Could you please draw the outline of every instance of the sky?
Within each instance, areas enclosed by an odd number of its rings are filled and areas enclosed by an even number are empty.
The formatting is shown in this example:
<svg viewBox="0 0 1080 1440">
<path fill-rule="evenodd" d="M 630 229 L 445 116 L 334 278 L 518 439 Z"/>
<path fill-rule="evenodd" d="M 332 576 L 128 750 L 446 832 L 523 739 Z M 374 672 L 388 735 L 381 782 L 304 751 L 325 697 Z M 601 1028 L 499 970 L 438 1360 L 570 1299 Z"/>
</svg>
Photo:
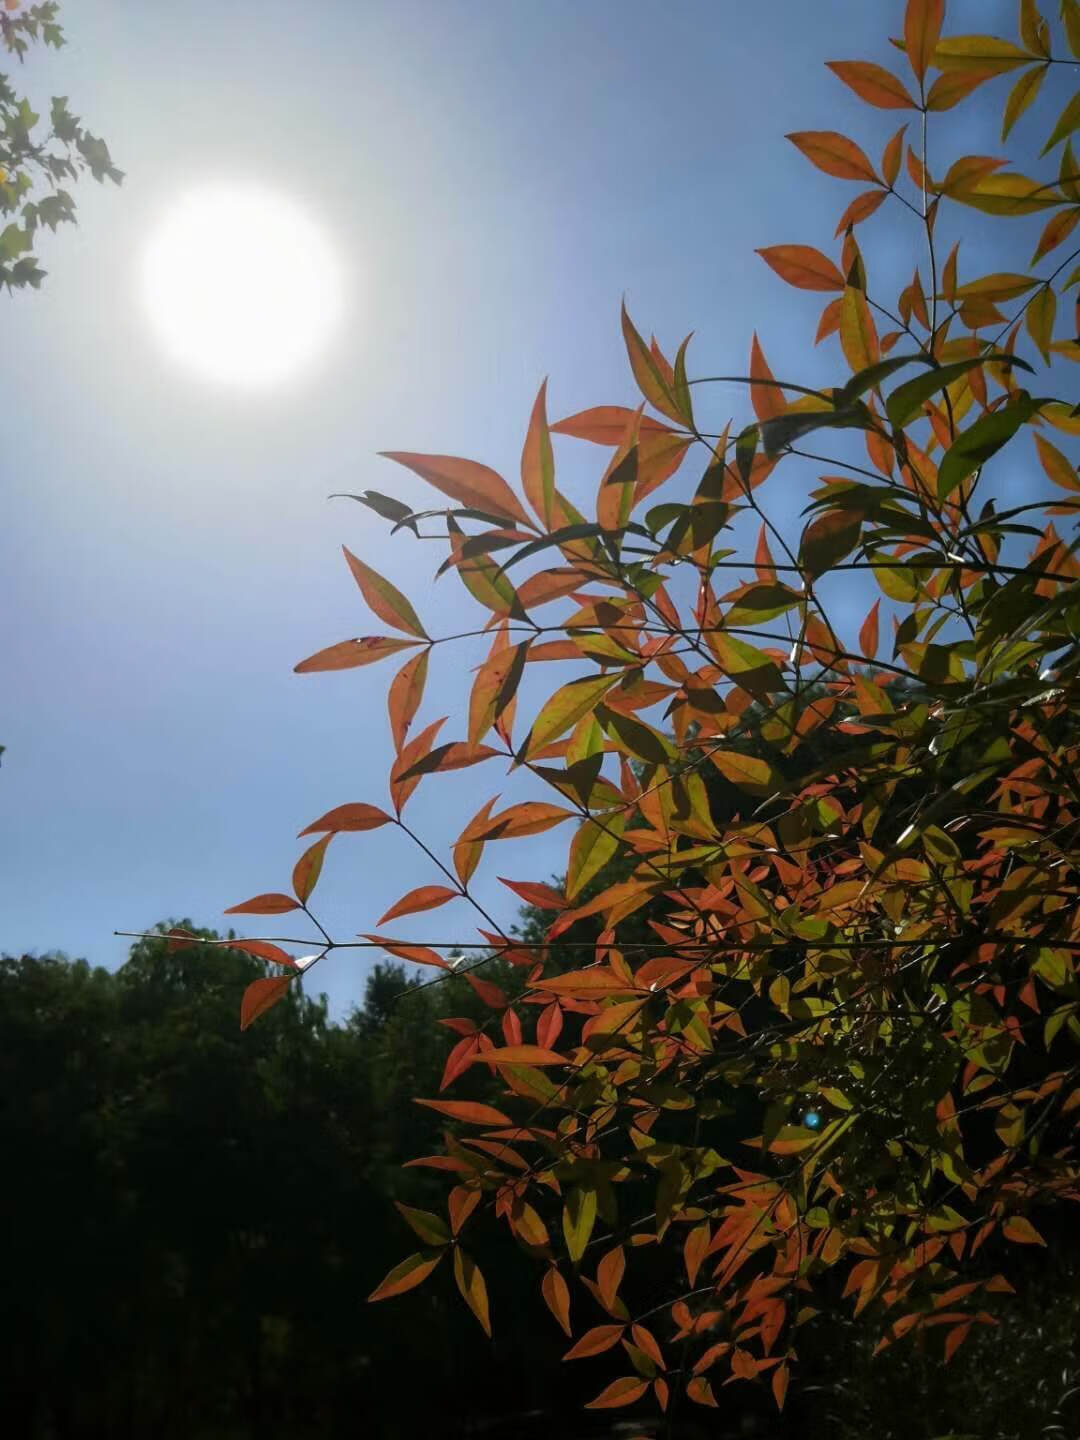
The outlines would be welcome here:
<svg viewBox="0 0 1080 1440">
<path fill-rule="evenodd" d="M 340 556 L 343 542 L 409 593 L 436 634 L 473 615 L 445 578 L 434 588 L 435 555 L 331 492 L 376 488 L 420 504 L 433 493 L 376 452 L 399 449 L 467 455 L 514 479 L 531 403 L 545 375 L 553 418 L 599 403 L 636 404 L 618 326 L 619 301 L 670 350 L 693 329 L 696 373 L 743 373 L 756 328 L 775 372 L 831 382 L 837 359 L 806 352 L 821 302 L 785 287 L 753 253 L 754 246 L 799 241 L 833 252 L 832 229 L 851 188 L 820 175 L 781 137 L 792 129 L 835 129 L 856 135 L 874 155 L 904 117 L 867 110 L 822 65 L 827 58 L 892 59 L 886 25 L 899 4 L 787 0 L 749 6 L 712 0 L 328 0 L 324 3 L 74 0 L 62 7 L 70 45 L 30 62 L 17 78 L 35 97 L 62 92 L 127 174 L 122 190 L 78 187 L 79 225 L 40 247 L 49 276 L 42 293 L 2 297 L 4 561 L 0 571 L 0 643 L 6 682 L 0 695 L 0 947 L 9 952 L 60 950 L 115 967 L 129 943 L 112 934 L 182 917 L 221 927 L 223 908 L 261 890 L 287 889 L 301 826 L 345 800 L 384 804 L 391 749 L 384 702 L 392 663 L 336 675 L 295 676 L 295 661 L 336 640 L 377 630 Z M 149 234 L 179 196 L 204 180 L 279 188 L 321 228 L 345 275 L 344 316 L 324 356 L 288 384 L 245 392 L 182 370 L 162 349 L 148 322 L 137 281 Z M 341 939 L 365 932 L 404 890 L 440 877 L 402 838 L 386 830 L 335 842 L 317 895 L 325 925 Z M 444 846 L 503 777 L 476 769 L 425 781 L 409 805 L 410 820 L 433 845 Z M 504 847 L 483 891 L 505 922 L 516 906 L 494 877 L 538 878 L 560 867 L 562 830 Z M 449 712 L 448 737 L 463 729 L 464 658 L 435 663 L 423 719 Z M 346 951 L 321 966 L 318 981 L 338 1014 L 360 996 L 368 956 Z M 951 29 L 1013 31 L 1014 5 L 971 0 L 950 5 Z M 911 270 L 911 244 L 873 220 L 861 234 L 903 284 Z M 470 936 L 468 920 L 446 909 L 393 927 L 410 938 Z M 566 440 L 557 455 L 573 480 L 599 477 L 605 453 Z M 965 121 L 979 153 L 997 153 L 995 124 L 975 105 Z M 242 933 L 302 933 L 251 920 Z M 744 394 L 715 399 L 747 419 Z M 698 479 L 691 468 L 669 488 L 676 498 Z M 971 224 L 972 269 L 982 239 Z"/>
</svg>

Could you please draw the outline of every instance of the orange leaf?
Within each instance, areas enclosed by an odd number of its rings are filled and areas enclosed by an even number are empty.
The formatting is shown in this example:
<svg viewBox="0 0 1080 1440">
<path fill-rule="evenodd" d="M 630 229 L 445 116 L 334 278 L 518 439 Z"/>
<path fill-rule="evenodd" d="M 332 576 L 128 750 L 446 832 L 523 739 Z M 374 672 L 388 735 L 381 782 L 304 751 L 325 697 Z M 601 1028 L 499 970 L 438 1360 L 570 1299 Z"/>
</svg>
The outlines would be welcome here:
<svg viewBox="0 0 1080 1440">
<path fill-rule="evenodd" d="M 450 1218 L 452 1234 L 457 1235 L 482 1198 L 480 1190 L 470 1190 L 462 1186 L 454 1186 L 448 1197 L 448 1213 Z"/>
<path fill-rule="evenodd" d="M 1045 227 L 1036 250 L 1033 255 L 1031 265 L 1036 264 L 1040 259 L 1067 239 L 1080 220 L 1080 206 L 1070 209 L 1062 210 L 1053 215 Z"/>
<path fill-rule="evenodd" d="M 530 504 L 540 519 L 549 530 L 552 526 L 555 495 L 555 474 L 554 459 L 546 413 L 546 379 L 542 384 L 535 400 L 521 459 L 522 488 Z"/>
<path fill-rule="evenodd" d="M 878 178 L 869 159 L 855 142 L 836 132 L 827 131 L 792 132 L 786 136 L 817 168 L 828 174 L 841 178 L 874 182 Z"/>
<path fill-rule="evenodd" d="M 954 71 L 938 75 L 929 89 L 926 100 L 928 111 L 941 112 L 951 109 L 996 73 L 990 69 L 981 71 Z"/>
<path fill-rule="evenodd" d="M 565 1279 L 554 1266 L 546 1271 L 541 1286 L 542 1294 L 545 1302 L 567 1336 L 572 1336 L 569 1314 L 570 1304 L 570 1294 Z"/>
<path fill-rule="evenodd" d="M 686 1394 L 688 1398 L 700 1405 L 717 1408 L 717 1402 L 709 1382 L 703 1377 L 699 1376 L 690 1380 L 686 1387 Z"/>
<path fill-rule="evenodd" d="M 375 806 L 360 802 L 341 805 L 332 810 L 299 832 L 300 836 L 325 832 L 351 832 L 369 830 L 392 822 L 392 817 Z"/>
<path fill-rule="evenodd" d="M 1006 1238 L 1016 1243 L 1045 1246 L 1045 1241 L 1032 1224 L 1024 1216 L 1013 1216 L 1003 1224 L 1003 1233 Z"/>
<path fill-rule="evenodd" d="M 626 1326 L 621 1324 L 608 1324 L 595 1327 L 586 1332 L 562 1358 L 566 1360 L 589 1357 L 603 1352 L 615 1346 L 623 1336 Z"/>
<path fill-rule="evenodd" d="M 560 910 L 566 908 L 568 902 L 565 897 L 548 885 L 536 882 L 513 881 L 499 876 L 500 881 L 528 904 L 542 910 Z"/>
<path fill-rule="evenodd" d="M 677 423 L 682 423 L 682 418 L 668 382 L 655 357 L 634 326 L 628 314 L 624 302 L 621 313 L 622 329 L 631 368 L 640 391 L 644 398 L 658 410 Z"/>
<path fill-rule="evenodd" d="M 291 897 L 277 892 L 270 892 L 258 895 L 246 901 L 225 910 L 224 914 L 248 913 L 253 914 L 281 914 L 300 908 L 298 902 Z"/>
<path fill-rule="evenodd" d="M 382 924 L 393 918 L 439 907 L 458 896 L 460 892 L 444 886 L 430 885 L 416 888 L 405 895 L 382 916 L 377 923 Z"/>
<path fill-rule="evenodd" d="M 888 187 L 894 185 L 898 175 L 902 157 L 904 136 L 907 126 L 903 125 L 896 133 L 887 144 L 883 153 L 882 162 L 882 175 Z"/>
<path fill-rule="evenodd" d="M 229 947 L 268 961 L 286 966 L 294 970 L 297 968 L 296 961 L 286 952 L 269 941 L 253 940 L 233 940 L 228 942 Z"/>
<path fill-rule="evenodd" d="M 879 642 L 879 617 L 880 599 L 875 601 L 861 627 L 859 633 L 859 641 L 861 652 L 867 659 L 873 659 L 876 655 Z"/>
<path fill-rule="evenodd" d="M 767 527 L 763 521 L 760 529 L 755 552 L 755 568 L 759 579 L 768 583 L 775 582 L 777 575 L 776 567 L 768 543 Z"/>
<path fill-rule="evenodd" d="M 370 1302 L 386 1299 L 403 1293 L 420 1284 L 438 1264 L 444 1252 L 440 1250 L 434 1253 L 416 1253 L 394 1267 L 368 1298 Z"/>
<path fill-rule="evenodd" d="M 852 61 L 848 62 L 826 62 L 828 67 L 861 98 L 875 107 L 885 109 L 914 109 L 918 107 L 900 79 L 881 66 L 868 62 Z"/>
<path fill-rule="evenodd" d="M 490 1338 L 491 1334 L 487 1289 L 482 1273 L 471 1258 L 458 1245 L 454 1251 L 454 1275 L 460 1292 L 479 1322 L 486 1335 Z"/>
<path fill-rule="evenodd" d="M 451 969 L 449 963 L 429 947 L 388 939 L 375 934 L 365 934 L 360 937 L 379 945 L 388 953 L 402 959 L 443 969 Z"/>
<path fill-rule="evenodd" d="M 486 1126 L 512 1124 L 510 1118 L 494 1107 L 476 1102 L 462 1101 L 440 1101 L 415 1098 L 414 1103 L 432 1109 L 453 1119 Z"/>
<path fill-rule="evenodd" d="M 422 699 L 428 672 L 429 649 L 425 649 L 410 658 L 396 675 L 388 690 L 388 713 L 395 751 L 400 751 L 404 746 L 408 730 L 416 714 Z"/>
<path fill-rule="evenodd" d="M 416 775 L 407 780 L 402 778 L 431 750 L 434 740 L 445 721 L 445 716 L 429 725 L 418 735 L 403 747 L 391 769 L 389 779 L 389 789 L 396 813 L 400 814 L 406 802 L 423 777 Z"/>
<path fill-rule="evenodd" d="M 369 607 L 377 617 L 387 623 L 422 639 L 428 638 L 424 629 L 408 599 L 394 586 L 350 552 L 347 547 L 343 547 L 343 552 L 355 580 Z"/>
<path fill-rule="evenodd" d="M 654 1336 L 647 1328 L 639 1324 L 633 1324 L 631 1333 L 634 1343 L 662 1369 L 666 1368 L 664 1357 Z"/>
<path fill-rule="evenodd" d="M 838 237 L 851 227 L 861 223 L 875 213 L 887 197 L 888 192 L 882 188 L 859 193 L 849 205 L 838 222 L 834 234 Z"/>
<path fill-rule="evenodd" d="M 618 446 L 624 437 L 628 424 L 636 412 L 626 407 L 616 406 L 598 406 L 579 412 L 556 423 L 550 427 L 552 432 L 564 434 L 596 443 L 613 447 Z M 664 435 L 673 435 L 680 433 L 653 417 L 642 415 L 640 422 L 641 434 L 653 433 Z"/>
<path fill-rule="evenodd" d="M 479 1061 L 496 1064 L 505 1064 L 543 1066 L 566 1065 L 570 1063 L 566 1057 L 538 1046 L 525 1044 L 525 1045 L 494 1048 L 484 1051 L 473 1057 L 472 1063 Z"/>
<path fill-rule="evenodd" d="M 771 1384 L 773 1394 L 778 1410 L 783 1410 L 789 1383 L 789 1368 L 786 1363 L 782 1363 L 773 1373 Z"/>
<path fill-rule="evenodd" d="M 542 802 L 525 802 L 510 807 L 492 816 L 483 818 L 477 815 L 462 834 L 458 843 L 467 843 L 471 841 L 521 837 L 541 833 L 571 817 L 573 813 L 565 808 Z"/>
<path fill-rule="evenodd" d="M 484 842 L 479 840 L 463 842 L 459 840 L 452 849 L 452 854 L 455 871 L 462 885 L 466 887 L 475 872 L 483 853 Z M 493 797 L 485 805 L 474 819 L 474 824 L 489 816 L 498 797 Z"/>
<path fill-rule="evenodd" d="M 284 996 L 290 986 L 290 976 L 277 976 L 276 977 L 256 979 L 247 986 L 242 997 L 240 1027 L 242 1031 L 247 1029 L 254 1021 L 271 1008 Z"/>
<path fill-rule="evenodd" d="M 469 1034 L 456 1044 L 448 1055 L 440 1085 L 440 1090 L 444 1090 L 472 1063 L 479 1045 L 479 1035 Z"/>
<path fill-rule="evenodd" d="M 592 1401 L 583 1408 L 590 1409 L 615 1408 L 630 1405 L 638 1400 L 648 1388 L 648 1381 L 642 1381 L 634 1377 L 625 1377 L 612 1382 Z"/>
<path fill-rule="evenodd" d="M 751 400 L 757 418 L 762 422 L 784 413 L 786 409 L 786 400 L 783 391 L 773 383 L 751 385 Z M 751 380 L 774 382 L 774 377 L 765 359 L 755 332 L 753 337 L 749 372 Z"/>
<path fill-rule="evenodd" d="M 333 837 L 332 831 L 307 849 L 297 862 L 293 870 L 292 881 L 294 892 L 301 903 L 306 903 L 317 883 L 322 869 L 326 849 Z"/>
<path fill-rule="evenodd" d="M 939 39 L 945 8 L 945 0 L 908 0 L 904 22 L 904 38 L 907 55 L 917 80 L 921 83 L 930 64 Z"/>
<path fill-rule="evenodd" d="M 1066 490 L 1080 494 L 1080 479 L 1075 468 L 1064 454 L 1037 432 L 1034 437 L 1040 461 L 1047 476 L 1055 484 Z"/>
<path fill-rule="evenodd" d="M 709 1223 L 705 1222 L 688 1231 L 684 1245 L 684 1259 L 689 1285 L 694 1288 L 700 1267 L 706 1255 L 711 1239 L 711 1231 Z"/>
<path fill-rule="evenodd" d="M 315 653 L 294 666 L 295 673 L 307 673 L 348 669 L 373 663 L 389 655 L 421 643 L 415 640 L 402 640 L 386 636 L 370 636 L 351 639 L 337 644 Z"/>
<path fill-rule="evenodd" d="M 838 297 L 829 302 L 823 311 L 814 342 L 816 345 L 839 329 L 842 298 Z"/>
<path fill-rule="evenodd" d="M 877 334 L 864 291 L 853 286 L 847 286 L 842 300 L 840 333 L 841 343 L 847 362 L 855 374 L 880 361 L 880 349 Z"/>
<path fill-rule="evenodd" d="M 466 507 L 499 517 L 506 517 L 535 530 L 522 506 L 504 479 L 491 468 L 477 462 L 450 456 L 420 454 L 409 452 L 380 452 L 383 456 L 412 470 L 434 487 Z"/>
<path fill-rule="evenodd" d="M 781 278 L 797 288 L 818 291 L 842 291 L 844 287 L 844 278 L 834 263 L 818 250 L 810 246 L 791 244 L 757 249 L 757 252 Z M 877 199 L 878 192 L 873 192 Z"/>
<path fill-rule="evenodd" d="M 971 1321 L 957 1325 L 949 1330 L 945 1340 L 944 1351 L 944 1359 L 946 1364 L 950 1361 L 955 1352 L 968 1336 L 972 1327 Z"/>
<path fill-rule="evenodd" d="M 608 1252 L 600 1261 L 597 1274 L 597 1283 L 603 1303 L 610 1311 L 615 1304 L 618 1289 L 625 1271 L 625 1254 L 621 1245 Z"/>
</svg>

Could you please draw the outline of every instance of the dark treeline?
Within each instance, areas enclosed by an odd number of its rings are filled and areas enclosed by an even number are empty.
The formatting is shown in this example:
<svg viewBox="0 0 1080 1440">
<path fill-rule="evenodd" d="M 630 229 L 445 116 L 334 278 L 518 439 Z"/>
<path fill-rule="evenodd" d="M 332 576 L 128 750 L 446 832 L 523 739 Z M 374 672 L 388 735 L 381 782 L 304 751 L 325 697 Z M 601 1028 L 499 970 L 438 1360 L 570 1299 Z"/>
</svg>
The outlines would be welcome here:
<svg viewBox="0 0 1080 1440">
<path fill-rule="evenodd" d="M 260 964 L 238 952 L 200 946 L 168 954 L 164 941 L 143 941 L 116 974 L 57 958 L 11 958 L 0 961 L 0 1065 L 3 1075 L 2 1296 L 4 1429 L 21 1440 L 90 1440 L 149 1436 L 215 1440 L 311 1437 L 608 1436 L 644 1433 L 625 1413 L 582 1414 L 579 1407 L 610 1378 L 594 1361 L 561 1366 L 565 1341 L 538 1297 L 535 1275 L 500 1228 L 479 1224 L 469 1238 L 491 1292 L 496 1339 L 489 1343 L 456 1294 L 449 1271 L 400 1300 L 370 1307 L 365 1299 L 388 1269 L 416 1246 L 392 1200 L 442 1210 L 444 1187 L 431 1171 L 401 1165 L 428 1152 L 440 1118 L 412 1102 L 415 1095 L 435 1096 L 453 1033 L 437 1024 L 441 1015 L 491 1015 L 463 981 L 409 993 L 399 966 L 377 967 L 369 977 L 364 1004 L 342 1024 L 331 1023 L 321 1002 L 293 993 L 250 1031 L 238 1031 L 237 998 Z M 802 1348 L 804 1385 L 781 1422 L 749 1386 L 723 1392 L 723 1408 L 678 1420 L 672 1435 L 1074 1437 L 1080 1430 L 1075 1384 L 1080 1302 L 1069 1237 L 1063 1230 L 1050 1253 L 1022 1254 L 1024 1296 L 1003 1308 L 1001 1328 L 975 1334 L 946 1371 L 935 1353 L 901 1345 L 869 1364 L 870 1345 L 841 1309 L 808 1325 Z"/>
</svg>

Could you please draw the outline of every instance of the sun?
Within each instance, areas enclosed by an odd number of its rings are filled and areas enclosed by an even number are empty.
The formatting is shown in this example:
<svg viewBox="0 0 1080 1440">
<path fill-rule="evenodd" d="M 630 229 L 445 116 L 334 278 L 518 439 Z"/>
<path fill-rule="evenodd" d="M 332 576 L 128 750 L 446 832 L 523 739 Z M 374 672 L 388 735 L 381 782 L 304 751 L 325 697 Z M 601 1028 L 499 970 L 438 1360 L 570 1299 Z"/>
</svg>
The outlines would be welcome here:
<svg viewBox="0 0 1080 1440">
<path fill-rule="evenodd" d="M 274 385 L 300 373 L 325 351 L 343 315 L 342 272 L 331 245 L 311 217 L 286 196 L 258 185 L 214 184 L 191 190 L 168 209 L 150 236 L 142 262 L 142 295 L 152 327 L 167 351 L 176 361 L 210 379 L 245 388 Z"/>
</svg>

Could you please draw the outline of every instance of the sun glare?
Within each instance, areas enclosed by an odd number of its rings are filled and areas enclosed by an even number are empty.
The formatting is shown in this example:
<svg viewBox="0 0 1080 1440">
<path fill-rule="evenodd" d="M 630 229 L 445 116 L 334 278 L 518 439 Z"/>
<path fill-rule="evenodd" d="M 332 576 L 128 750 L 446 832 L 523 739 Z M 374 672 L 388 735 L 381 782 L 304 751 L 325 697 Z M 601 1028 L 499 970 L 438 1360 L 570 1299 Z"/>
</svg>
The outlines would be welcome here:
<svg viewBox="0 0 1080 1440">
<path fill-rule="evenodd" d="M 326 348 L 342 315 L 342 282 L 339 264 L 326 238 L 302 210 L 283 195 L 254 186 L 218 185 L 194 189 L 168 210 L 149 239 L 142 270 L 143 297 L 152 325 L 166 349 L 177 361 L 211 379 L 241 386 L 270 386 L 300 372 Z"/>
</svg>

